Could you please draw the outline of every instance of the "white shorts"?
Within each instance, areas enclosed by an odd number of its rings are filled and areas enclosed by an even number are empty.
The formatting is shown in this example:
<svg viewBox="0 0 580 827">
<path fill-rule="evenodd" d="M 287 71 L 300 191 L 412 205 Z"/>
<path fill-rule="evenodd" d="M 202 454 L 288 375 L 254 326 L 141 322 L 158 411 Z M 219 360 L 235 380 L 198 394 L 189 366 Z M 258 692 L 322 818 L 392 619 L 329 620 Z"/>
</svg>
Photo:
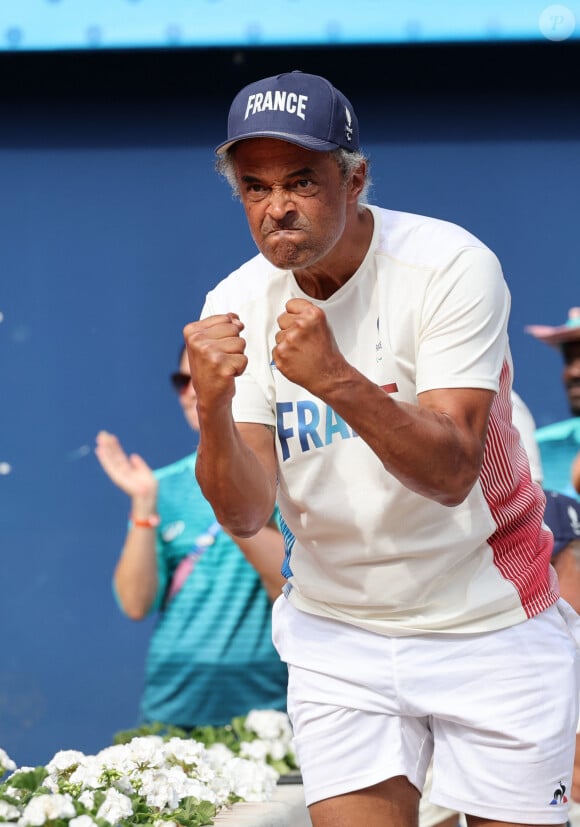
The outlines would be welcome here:
<svg viewBox="0 0 580 827">
<path fill-rule="evenodd" d="M 288 706 L 307 804 L 363 788 L 402 774 L 421 791 L 429 762 L 433 758 L 432 803 L 454 811 L 502 821 L 557 825 L 566 821 L 578 716 L 578 649 L 580 617 L 562 600 L 534 618 L 508 628 L 484 634 L 387 637 L 346 624 L 298 611 L 281 595 L 274 604 L 273 633 L 275 647 L 289 667 Z"/>
</svg>

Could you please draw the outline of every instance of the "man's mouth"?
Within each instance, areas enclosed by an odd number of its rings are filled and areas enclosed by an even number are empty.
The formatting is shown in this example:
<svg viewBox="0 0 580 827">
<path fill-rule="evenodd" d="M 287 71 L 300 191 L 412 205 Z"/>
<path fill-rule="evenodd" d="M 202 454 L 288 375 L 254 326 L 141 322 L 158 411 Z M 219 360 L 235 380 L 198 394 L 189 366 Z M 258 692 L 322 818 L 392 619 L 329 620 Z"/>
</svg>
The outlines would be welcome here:
<svg viewBox="0 0 580 827">
<path fill-rule="evenodd" d="M 265 236 L 274 235 L 278 235 L 293 234 L 299 232 L 299 228 L 291 227 L 286 228 L 284 227 L 280 227 L 276 228 L 273 228 L 267 231 Z"/>
</svg>

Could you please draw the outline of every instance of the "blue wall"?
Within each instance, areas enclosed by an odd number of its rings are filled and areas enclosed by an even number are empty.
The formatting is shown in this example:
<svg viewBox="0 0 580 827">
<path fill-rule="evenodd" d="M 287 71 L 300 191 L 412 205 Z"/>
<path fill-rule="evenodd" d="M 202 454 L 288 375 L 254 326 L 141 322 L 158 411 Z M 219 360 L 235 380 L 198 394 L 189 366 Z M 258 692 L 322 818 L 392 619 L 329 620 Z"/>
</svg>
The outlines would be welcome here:
<svg viewBox="0 0 580 827">
<path fill-rule="evenodd" d="M 114 731 L 135 725 L 150 621 L 135 625 L 119 614 L 110 589 L 111 574 L 123 539 L 129 502 L 105 477 L 93 455 L 94 436 L 101 427 L 116 432 L 129 450 L 141 453 L 153 466 L 168 463 L 192 449 L 193 441 L 166 378 L 175 365 L 184 324 L 197 317 L 207 288 L 254 251 L 240 207 L 214 173 L 212 147 L 222 138 L 230 93 L 256 77 L 296 66 L 327 74 L 356 102 L 365 147 L 372 159 L 375 201 L 389 207 L 439 216 L 466 226 L 499 254 L 513 295 L 511 334 L 518 389 L 540 424 L 567 416 L 558 354 L 522 333 L 525 323 L 561 323 L 571 305 L 580 304 L 578 197 L 580 190 L 580 122 L 576 93 L 557 72 L 538 87 L 509 83 L 510 74 L 498 71 L 486 85 L 481 63 L 448 52 L 414 53 L 420 64 L 410 81 L 408 55 L 351 52 L 341 55 L 276 55 L 234 71 L 240 60 L 224 59 L 219 77 L 192 55 L 179 58 L 198 79 L 195 89 L 156 58 L 125 57 L 130 89 L 110 56 L 100 54 L 89 73 L 82 61 L 57 70 L 53 61 L 3 65 L 22 73 L 20 90 L 5 80 L 0 119 L 0 464 L 0 511 L 1 594 L 0 601 L 0 745 L 20 764 L 44 763 L 61 747 L 93 752 L 110 743 Z M 441 75 L 441 58 L 453 62 L 442 83 L 430 85 L 423 79 Z M 530 68 L 503 54 L 504 67 L 514 64 L 521 79 Z M 136 81 L 135 64 L 148 71 Z M 212 89 L 202 88 L 202 79 L 213 78 Z"/>
</svg>

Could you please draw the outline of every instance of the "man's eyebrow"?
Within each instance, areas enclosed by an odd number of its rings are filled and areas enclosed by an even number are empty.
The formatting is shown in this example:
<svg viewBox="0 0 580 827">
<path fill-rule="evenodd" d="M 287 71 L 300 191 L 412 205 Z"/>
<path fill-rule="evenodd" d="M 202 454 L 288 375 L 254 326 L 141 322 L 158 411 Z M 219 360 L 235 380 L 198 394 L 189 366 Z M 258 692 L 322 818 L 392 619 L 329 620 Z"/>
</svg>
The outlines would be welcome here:
<svg viewBox="0 0 580 827">
<path fill-rule="evenodd" d="M 308 167 L 304 167 L 291 173 L 290 173 L 288 177 L 296 177 L 300 176 L 311 175 L 315 173 L 315 169 Z"/>
<path fill-rule="evenodd" d="M 314 169 L 309 167 L 304 167 L 295 171 L 289 172 L 285 179 L 288 179 L 305 176 L 312 175 L 315 173 Z M 245 183 L 258 183 L 262 180 L 257 176 L 247 174 L 241 176 L 241 180 Z"/>
</svg>

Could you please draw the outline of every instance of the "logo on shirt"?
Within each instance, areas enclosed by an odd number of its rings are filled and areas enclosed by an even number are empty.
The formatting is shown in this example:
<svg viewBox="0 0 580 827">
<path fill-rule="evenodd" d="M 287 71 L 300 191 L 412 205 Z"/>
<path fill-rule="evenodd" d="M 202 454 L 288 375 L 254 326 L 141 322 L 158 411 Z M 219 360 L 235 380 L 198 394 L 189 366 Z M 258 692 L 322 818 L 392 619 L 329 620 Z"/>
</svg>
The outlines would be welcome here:
<svg viewBox="0 0 580 827">
<path fill-rule="evenodd" d="M 276 403 L 277 431 L 282 451 L 282 460 L 287 461 L 293 452 L 306 453 L 313 449 L 323 448 L 338 440 L 345 440 L 358 437 L 357 432 L 338 414 L 331 407 L 318 400 L 311 399 Z M 387 393 L 393 393 L 397 391 L 397 383 L 390 383 L 380 387 Z"/>
<path fill-rule="evenodd" d="M 312 400 L 300 400 L 296 402 L 276 402 L 277 422 L 277 431 L 282 450 L 282 458 L 284 462 L 290 457 L 292 448 L 298 448 L 300 453 L 305 453 L 313 449 L 322 448 L 331 444 L 336 439 L 349 439 L 358 436 L 354 430 L 328 405 Z"/>
<path fill-rule="evenodd" d="M 162 529 L 161 533 L 162 539 L 166 542 L 171 542 L 175 539 L 182 534 L 185 529 L 185 522 L 180 520 L 169 524 Z"/>
<path fill-rule="evenodd" d="M 380 332 L 380 321 L 378 316 L 376 321 L 377 333 L 377 341 L 375 346 L 376 358 L 376 364 L 382 362 L 383 357 L 382 353 L 383 347 Z"/>
<path fill-rule="evenodd" d="M 558 787 L 554 790 L 552 802 L 551 800 L 550 805 L 558 805 L 562 804 L 567 803 L 568 799 L 565 794 L 566 786 L 560 781 Z"/>
</svg>

